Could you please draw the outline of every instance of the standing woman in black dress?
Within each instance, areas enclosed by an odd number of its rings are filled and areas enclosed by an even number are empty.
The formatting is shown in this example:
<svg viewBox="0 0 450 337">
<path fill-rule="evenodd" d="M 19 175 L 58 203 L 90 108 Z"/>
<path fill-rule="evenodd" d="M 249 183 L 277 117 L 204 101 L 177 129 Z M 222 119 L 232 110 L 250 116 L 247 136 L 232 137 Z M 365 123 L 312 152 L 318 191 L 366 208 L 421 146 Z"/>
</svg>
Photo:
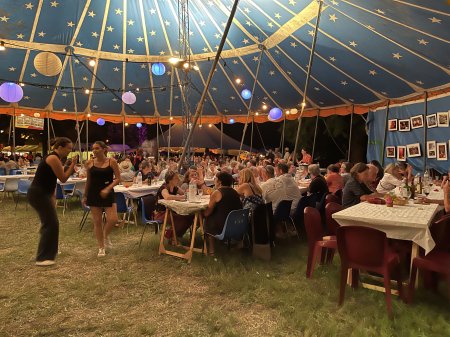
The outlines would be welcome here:
<svg viewBox="0 0 450 337">
<path fill-rule="evenodd" d="M 112 158 L 107 158 L 107 146 L 103 141 L 98 141 L 93 144 L 92 151 L 95 157 L 87 163 L 87 179 L 83 203 L 90 206 L 94 224 L 95 233 L 99 248 L 97 257 L 105 257 L 105 243 L 110 249 L 112 245 L 109 239 L 109 234 L 114 226 L 118 221 L 116 204 L 114 200 L 114 188 L 120 181 L 120 171 L 116 160 Z M 106 217 L 106 223 L 104 229 L 102 225 L 102 214 L 104 210 Z"/>
<path fill-rule="evenodd" d="M 70 139 L 63 137 L 58 137 L 52 143 L 53 151 L 42 160 L 38 167 L 34 178 L 27 195 L 30 205 L 38 212 L 41 223 L 40 236 L 36 260 L 36 265 L 41 266 L 50 266 L 55 264 L 55 259 L 58 252 L 59 223 L 56 211 L 56 204 L 55 193 L 58 178 L 62 183 L 66 182 L 74 170 L 74 166 L 77 162 L 77 157 L 73 158 L 72 163 L 64 173 L 64 169 L 61 160 L 66 158 L 72 150 L 73 145 Z"/>
</svg>

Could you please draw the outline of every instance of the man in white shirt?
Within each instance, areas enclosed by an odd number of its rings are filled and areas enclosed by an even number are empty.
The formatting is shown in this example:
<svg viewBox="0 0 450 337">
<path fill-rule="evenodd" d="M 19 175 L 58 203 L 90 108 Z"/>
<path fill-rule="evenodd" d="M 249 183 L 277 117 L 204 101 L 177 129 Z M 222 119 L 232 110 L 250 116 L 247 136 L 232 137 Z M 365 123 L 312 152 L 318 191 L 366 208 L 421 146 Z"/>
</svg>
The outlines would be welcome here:
<svg viewBox="0 0 450 337">
<path fill-rule="evenodd" d="M 263 169 L 262 173 L 263 181 L 260 185 L 262 192 L 263 199 L 267 202 L 271 202 L 273 200 L 268 200 L 267 196 L 267 192 L 270 191 L 274 190 L 278 187 L 276 187 L 277 182 L 275 178 L 274 166 L 270 165 L 266 165 Z"/>
<path fill-rule="evenodd" d="M 275 211 L 277 205 L 283 200 L 292 200 L 291 214 L 294 212 L 301 197 L 300 190 L 292 175 L 288 173 L 289 169 L 287 164 L 283 163 L 279 163 L 275 169 L 277 177 L 275 179 L 275 183 L 271 185 L 265 192 L 263 188 L 263 197 L 266 202 L 272 202 L 273 210 Z"/>
</svg>

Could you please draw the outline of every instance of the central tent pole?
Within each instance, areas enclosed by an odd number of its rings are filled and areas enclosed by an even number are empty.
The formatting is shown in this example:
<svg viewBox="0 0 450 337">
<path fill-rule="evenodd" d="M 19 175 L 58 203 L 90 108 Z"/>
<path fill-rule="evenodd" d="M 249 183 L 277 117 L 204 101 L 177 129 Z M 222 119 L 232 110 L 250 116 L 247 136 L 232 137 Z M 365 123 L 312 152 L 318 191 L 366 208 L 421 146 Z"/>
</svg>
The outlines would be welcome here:
<svg viewBox="0 0 450 337">
<path fill-rule="evenodd" d="M 303 94 L 303 97 L 301 105 L 301 110 L 300 115 L 298 119 L 298 125 L 293 155 L 294 161 L 297 157 L 297 152 L 298 144 L 300 133 L 302 123 L 302 119 L 304 111 L 306 104 L 306 96 L 310 78 L 311 74 L 316 44 L 319 27 L 322 6 L 323 4 L 323 0 L 319 0 L 319 4 L 317 17 L 316 24 L 314 30 L 313 42 L 312 44 L 307 73 Z"/>
<path fill-rule="evenodd" d="M 352 132 L 353 126 L 354 109 L 354 105 L 353 103 L 352 108 L 350 124 L 349 139 L 348 152 L 347 161 L 350 162 L 351 152 L 352 135 L 353 131 Z"/>
<path fill-rule="evenodd" d="M 381 151 L 381 159 L 380 157 L 381 164 L 384 168 L 385 156 L 385 148 L 387 137 L 389 119 L 390 107 L 390 100 L 388 100 L 386 110 L 385 124 L 384 131 L 384 136 L 383 143 Z"/>
<path fill-rule="evenodd" d="M 313 146 L 311 154 L 314 162 L 314 156 L 316 141 L 317 132 L 319 117 L 320 113 L 320 109 L 318 109 L 316 118 L 315 129 L 314 133 Z"/>
<path fill-rule="evenodd" d="M 254 115 L 252 115 L 251 133 L 250 148 L 250 153 L 252 152 L 253 144 L 253 140 L 254 124 Z"/>
<path fill-rule="evenodd" d="M 123 147 L 122 149 L 124 159 L 126 157 L 125 144 L 125 136 L 126 138 L 125 131 L 125 114 L 123 114 L 122 129 L 123 137 L 122 142 Z"/>
<path fill-rule="evenodd" d="M 221 155 L 222 159 L 224 155 L 223 142 L 223 120 L 221 120 L 220 125 L 221 134 L 220 141 Z"/>
<path fill-rule="evenodd" d="M 251 111 L 252 104 L 256 86 L 258 79 L 260 67 L 261 62 L 264 51 L 264 47 L 260 46 L 261 51 L 260 54 L 259 58 L 255 75 L 255 80 L 253 84 L 252 92 L 252 96 L 251 96 L 248 108 L 248 112 L 247 117 L 242 136 L 240 146 L 238 157 L 239 162 L 240 160 L 240 156 L 242 149 L 244 140 L 248 125 L 248 122 Z"/>
<path fill-rule="evenodd" d="M 86 116 L 86 160 L 89 160 L 89 126 L 89 112 Z"/>
<path fill-rule="evenodd" d="M 280 147 L 282 154 L 284 149 L 285 136 L 285 132 L 286 118 L 286 114 L 285 112 L 283 122 L 283 126 L 282 133 L 280 141 Z"/>
<path fill-rule="evenodd" d="M 71 57 L 69 61 L 70 73 L 71 76 L 72 92 L 74 104 L 74 107 L 76 119 L 76 126 L 77 136 L 78 148 L 81 158 L 81 147 L 80 134 L 79 123 L 78 114 L 77 101 L 75 91 L 74 79 L 73 68 L 72 61 L 73 63 L 73 47 L 66 47 L 66 52 L 71 54 Z"/>
<path fill-rule="evenodd" d="M 182 166 L 184 161 L 191 142 L 192 136 L 198 121 L 200 115 L 203 109 L 204 104 L 209 88 L 211 82 L 218 62 L 225 43 L 233 20 L 238 6 L 239 0 L 235 0 L 229 16 L 228 21 L 226 26 L 217 52 L 211 69 L 207 80 L 201 97 L 196 109 L 192 126 L 189 131 L 189 132 L 178 166 L 178 170 L 180 170 Z"/>
<path fill-rule="evenodd" d="M 157 163 L 159 160 L 159 116 L 157 119 L 157 126 L 156 124 L 157 128 L 156 133 L 157 144 L 156 161 Z"/>
<path fill-rule="evenodd" d="M 16 109 L 14 106 L 13 111 L 13 118 L 12 122 L 13 122 L 12 126 L 13 130 L 12 135 L 12 148 L 11 150 L 13 157 L 14 162 L 16 160 L 15 157 L 16 133 L 16 126 L 15 128 L 16 120 Z"/>
</svg>

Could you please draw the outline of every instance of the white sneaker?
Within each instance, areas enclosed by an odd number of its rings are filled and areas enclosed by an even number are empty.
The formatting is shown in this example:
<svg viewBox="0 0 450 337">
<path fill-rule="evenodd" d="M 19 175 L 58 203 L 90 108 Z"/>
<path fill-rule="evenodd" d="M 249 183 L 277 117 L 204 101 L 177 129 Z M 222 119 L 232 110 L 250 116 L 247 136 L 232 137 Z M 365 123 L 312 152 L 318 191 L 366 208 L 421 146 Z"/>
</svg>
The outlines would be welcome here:
<svg viewBox="0 0 450 337">
<path fill-rule="evenodd" d="M 109 236 L 107 238 L 106 236 L 105 243 L 105 248 L 111 249 L 112 247 L 113 249 L 113 245 Z"/>
<path fill-rule="evenodd" d="M 55 265 L 56 262 L 53 260 L 44 260 L 42 261 L 36 261 L 36 266 L 50 266 Z"/>
<path fill-rule="evenodd" d="M 99 248 L 98 252 L 97 257 L 105 257 L 106 253 L 105 254 L 105 249 L 103 248 Z"/>
</svg>

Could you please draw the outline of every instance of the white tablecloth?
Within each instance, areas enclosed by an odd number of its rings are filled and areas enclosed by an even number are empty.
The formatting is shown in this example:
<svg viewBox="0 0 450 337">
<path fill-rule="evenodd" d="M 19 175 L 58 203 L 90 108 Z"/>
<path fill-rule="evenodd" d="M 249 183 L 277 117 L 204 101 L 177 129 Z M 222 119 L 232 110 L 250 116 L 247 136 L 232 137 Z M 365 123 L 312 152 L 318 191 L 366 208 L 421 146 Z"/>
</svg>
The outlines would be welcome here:
<svg viewBox="0 0 450 337">
<path fill-rule="evenodd" d="M 194 213 L 198 211 L 206 209 L 209 203 L 210 195 L 206 195 L 201 197 L 201 199 L 197 202 L 180 201 L 172 200 L 158 200 L 158 204 L 159 203 L 170 209 L 176 213 L 182 215 L 189 215 Z"/>
<path fill-rule="evenodd" d="M 444 194 L 443 189 L 435 185 L 431 187 L 430 192 L 427 198 L 431 200 L 444 200 Z"/>
<path fill-rule="evenodd" d="M 353 225 L 371 227 L 385 232 L 389 238 L 412 241 L 424 249 L 427 255 L 434 247 L 435 243 L 429 230 L 432 221 L 440 206 L 436 204 L 422 205 L 412 205 L 388 207 L 383 205 L 372 204 L 365 202 L 348 208 L 336 213 L 331 216 L 342 226 Z"/>
<path fill-rule="evenodd" d="M 25 175 L 6 175 L 0 176 L 0 182 L 3 182 L 7 180 L 5 179 L 30 179 L 34 178 L 34 174 L 32 175 L 28 175 L 29 174 Z"/>
<path fill-rule="evenodd" d="M 133 185 L 129 187 L 126 187 L 122 185 L 118 185 L 114 187 L 114 192 L 120 193 L 124 193 L 125 197 L 134 199 L 142 197 L 151 194 L 156 194 L 158 190 L 162 184 L 161 182 L 157 182 L 159 183 L 155 185 L 145 185 L 145 184 L 141 186 Z"/>
<path fill-rule="evenodd" d="M 214 178 L 204 178 L 204 181 L 207 186 L 214 186 Z"/>
</svg>

